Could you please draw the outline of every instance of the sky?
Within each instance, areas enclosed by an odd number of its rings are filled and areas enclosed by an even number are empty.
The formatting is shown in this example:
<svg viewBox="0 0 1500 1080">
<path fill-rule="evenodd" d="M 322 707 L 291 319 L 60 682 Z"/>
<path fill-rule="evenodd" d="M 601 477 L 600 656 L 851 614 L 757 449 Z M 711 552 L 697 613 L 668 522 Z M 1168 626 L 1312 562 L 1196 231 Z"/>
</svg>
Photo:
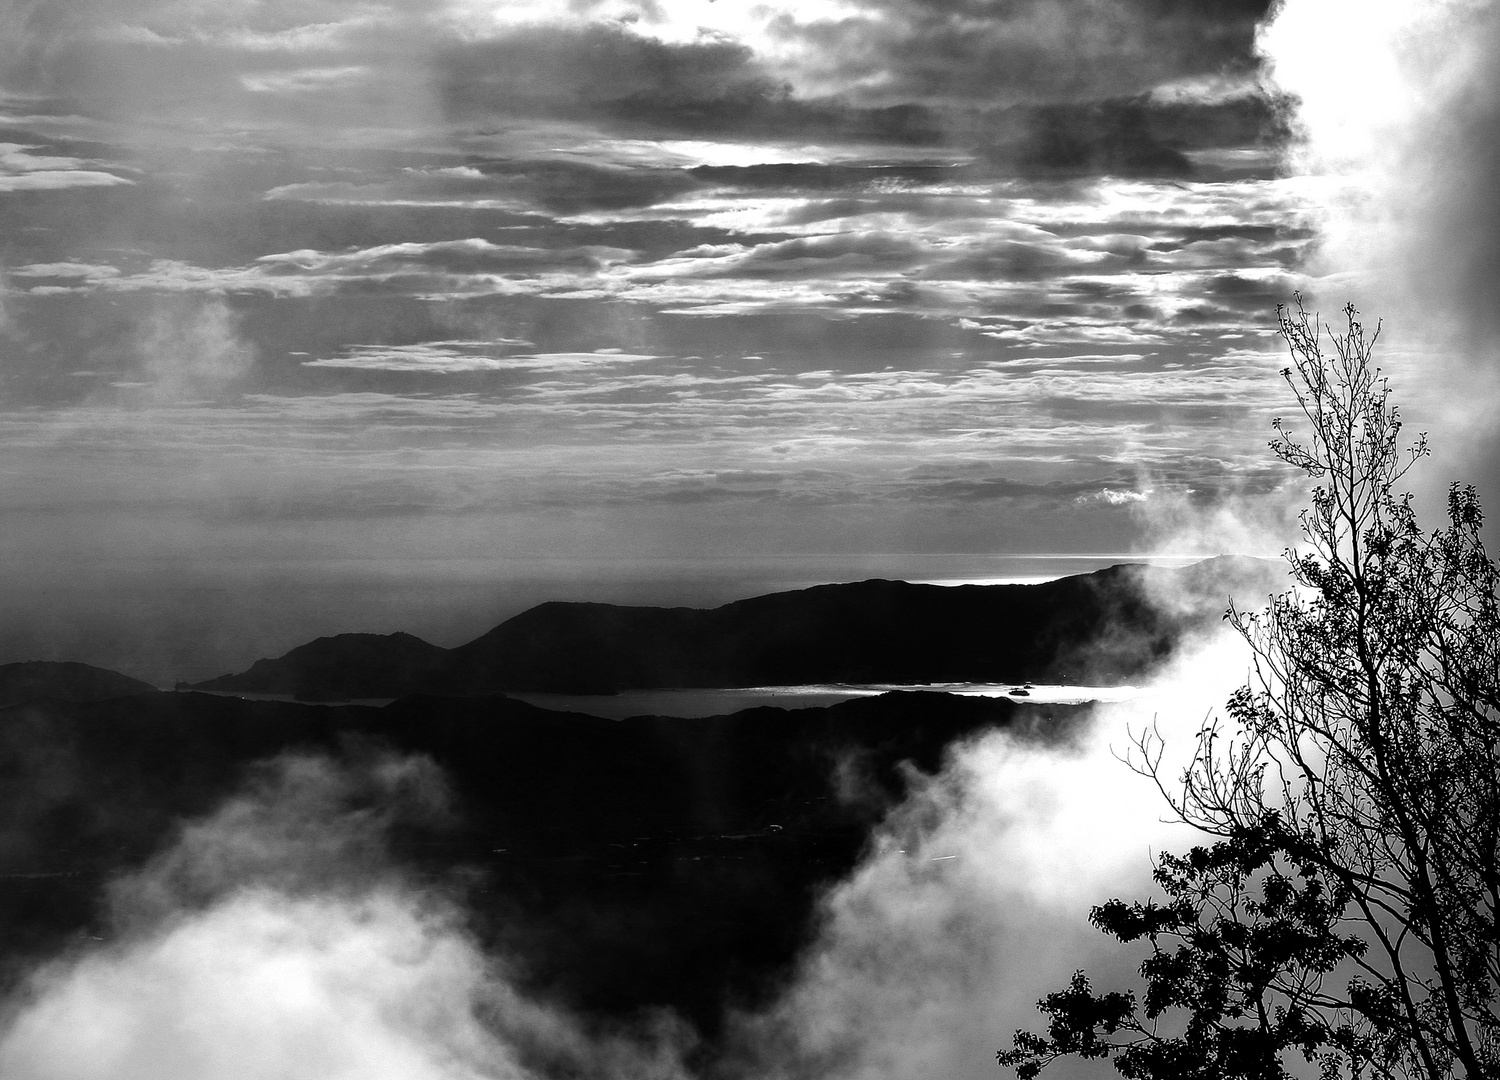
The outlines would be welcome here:
<svg viewBox="0 0 1500 1080">
<path fill-rule="evenodd" d="M 1495 461 L 1489 421 L 1500 288 L 1495 16 L 1480 2 L 1269 4 L 1263 0 L 572 0 L 12 0 L 0 13 L 0 553 L 7 567 L 0 659 L 83 659 L 154 678 L 210 675 L 325 632 L 411 630 L 451 646 L 543 598 L 708 604 L 775 588 L 868 576 L 965 581 L 1036 571 L 1003 557 L 1281 550 L 1298 492 L 1266 450 L 1270 418 L 1286 409 L 1274 312 L 1299 289 L 1327 313 L 1349 300 L 1389 324 L 1384 340 L 1401 399 L 1435 435 L 1443 465 L 1483 485 Z"/>
<path fill-rule="evenodd" d="M 4 0 L 0 19 L 0 660 L 81 659 L 161 682 L 237 670 L 324 632 L 407 629 L 449 646 L 544 598 L 697 603 L 870 574 L 929 581 L 1043 576 L 1144 555 L 1276 550 L 1293 540 L 1298 488 L 1266 452 L 1270 418 L 1286 411 L 1274 309 L 1299 289 L 1325 315 L 1350 302 L 1383 324 L 1379 355 L 1413 430 L 1430 430 L 1436 454 L 1412 481 L 1429 524 L 1450 477 L 1500 496 L 1500 7 L 1487 0 L 686 0 L 407 0 Z M 597 1043 L 514 989 L 440 900 L 382 872 L 341 894 L 314 887 L 369 845 L 340 791 L 366 789 L 327 763 L 290 761 L 269 784 L 183 830 L 179 843 L 115 887 L 127 910 L 116 940 L 47 968 L 0 1035 L 8 1076 L 252 1076 L 264 1061 L 290 1075 L 514 1076 L 512 1047 L 537 1042 L 580 1074 L 673 1077 L 673 1045 Z M 1087 905 L 1148 889 L 1149 852 L 1176 848 L 1153 790 L 1115 759 L 1119 731 L 1161 720 L 1179 749 L 1245 673 L 1221 642 L 1186 657 L 1143 697 L 1104 710 L 1078 754 L 1037 757 L 1000 734 L 967 748 L 880 829 L 860 870 L 824 897 L 825 922 L 782 1002 L 749 1022 L 774 1077 L 840 1055 L 827 1077 L 994 1076 L 993 1048 L 1078 966 L 1119 976 L 1134 960 L 1090 952 Z M 171 887 L 204 885 L 199 915 L 175 918 Z M 419 789 L 406 761 L 376 779 Z M 473 1022 L 475 1003 L 493 1006 L 500 1034 Z"/>
</svg>

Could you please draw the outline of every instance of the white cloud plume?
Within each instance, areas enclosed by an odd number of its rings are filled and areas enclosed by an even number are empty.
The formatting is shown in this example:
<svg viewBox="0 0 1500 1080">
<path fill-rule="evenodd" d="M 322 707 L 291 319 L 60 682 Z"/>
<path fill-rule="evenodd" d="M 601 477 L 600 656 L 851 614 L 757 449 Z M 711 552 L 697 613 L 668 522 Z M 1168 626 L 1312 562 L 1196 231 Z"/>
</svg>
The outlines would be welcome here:
<svg viewBox="0 0 1500 1080">
<path fill-rule="evenodd" d="M 888 1080 L 916 1076 L 994 1080 L 994 1054 L 1018 1027 L 1036 1027 L 1035 1000 L 1065 986 L 1073 971 L 1086 966 L 1106 985 L 1128 980 L 1139 955 L 1106 939 L 1087 924 L 1087 910 L 1113 896 L 1142 897 L 1150 891 L 1151 852 L 1195 843 L 1191 830 L 1162 822 L 1164 807 L 1154 786 L 1115 757 L 1129 747 L 1129 733 L 1158 723 L 1175 755 L 1189 748 L 1198 725 L 1246 675 L 1244 646 L 1226 635 L 1198 645 L 1135 699 L 1101 706 L 1074 746 L 1059 749 L 1000 732 L 958 749 L 941 775 L 925 785 L 883 825 L 865 862 L 823 901 L 824 929 L 802 961 L 799 978 L 775 1009 L 748 1020 L 742 1051 L 753 1075 L 777 1078 L 817 1076 L 825 1080 Z"/>
<path fill-rule="evenodd" d="M 1500 383 L 1500 152 L 1500 7 L 1478 0 L 1382 0 L 1376 4 L 1344 0 L 1287 0 L 1259 40 L 1277 84 L 1298 96 L 1298 117 L 1306 139 L 1295 164 L 1322 187 L 1321 255 L 1313 262 L 1315 300 L 1327 317 L 1346 301 L 1354 301 L 1370 321 L 1388 321 L 1379 356 L 1415 426 L 1432 431 L 1443 467 L 1433 471 L 1437 492 L 1452 475 L 1479 480 L 1493 494 L 1500 471 L 1500 444 L 1493 418 Z"/>
<path fill-rule="evenodd" d="M 430 761 L 367 753 L 341 765 L 324 758 L 288 755 L 262 768 L 248 790 L 206 819 L 185 826 L 175 844 L 113 889 L 115 927 L 108 942 L 63 957 L 35 973 L 0 1025 L 0 1072 L 10 1080 L 328 1080 L 345 1076 L 385 1080 L 520 1080 L 553 1075 L 661 1080 L 677 1075 L 675 1033 L 669 1026 L 636 1038 L 591 1034 L 574 1018 L 521 995 L 496 959 L 485 956 L 465 930 L 459 909 L 441 894 L 416 886 L 395 869 L 384 850 L 384 830 L 395 820 L 425 819 L 444 810 L 442 782 Z"/>
<path fill-rule="evenodd" d="M 248 374 L 256 361 L 256 348 L 241 335 L 236 315 L 221 298 L 167 300 L 156 306 L 140 331 L 138 348 L 149 383 L 146 389 L 154 399 L 169 401 L 209 399 L 233 388 Z"/>
<path fill-rule="evenodd" d="M 260 767 L 246 790 L 205 819 L 186 824 L 171 847 L 113 888 L 110 940 L 72 952 L 35 973 L 0 1025 L 0 1072 L 14 1080 L 316 1080 L 348 1076 L 417 1080 L 537 1080 L 561 1076 L 626 1080 L 680 1080 L 690 1075 L 681 1056 L 691 1043 L 673 1022 L 605 1033 L 517 990 L 501 959 L 481 953 L 451 899 L 404 876 L 389 858 L 383 838 L 391 823 L 433 820 L 447 812 L 442 780 L 429 761 L 363 751 L 344 763 L 294 754 Z M 954 749 L 943 772 L 924 781 L 879 830 L 864 862 L 823 899 L 821 929 L 784 996 L 764 1013 L 736 1016 L 723 1076 L 883 1080 L 928 1074 L 958 1080 L 993 1077 L 993 1050 L 1034 1019 L 1032 1002 L 1086 964 L 1105 982 L 1124 980 L 1136 959 L 1087 927 L 1087 909 L 1113 895 L 1147 891 L 1152 849 L 1183 846 L 1192 834 L 1161 822 L 1160 795 L 1114 756 L 1134 731 L 1156 720 L 1179 752 L 1201 719 L 1244 677 L 1243 647 L 1221 637 L 1197 648 L 1136 698 L 1103 706 L 1069 744 L 999 731 Z"/>
</svg>

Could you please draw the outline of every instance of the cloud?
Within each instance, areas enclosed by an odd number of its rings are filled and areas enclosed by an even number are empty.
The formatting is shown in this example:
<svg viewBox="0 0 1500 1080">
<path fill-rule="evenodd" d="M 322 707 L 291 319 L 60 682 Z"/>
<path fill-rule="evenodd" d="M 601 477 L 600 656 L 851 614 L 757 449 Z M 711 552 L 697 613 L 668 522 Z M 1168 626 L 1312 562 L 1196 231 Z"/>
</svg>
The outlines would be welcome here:
<svg viewBox="0 0 1500 1080">
<path fill-rule="evenodd" d="M 36 170 L 0 176 L 0 193 L 36 191 L 50 191 L 74 188 L 105 187 L 132 183 L 127 179 L 109 173 L 86 170 Z"/>
<path fill-rule="evenodd" d="M 105 162 L 37 152 L 45 147 L 34 145 L 0 142 L 0 193 L 61 190 L 72 188 L 103 187 L 132 184 L 133 180 L 97 168 Z"/>
<path fill-rule="evenodd" d="M 1104 488 L 1081 494 L 1075 500 L 1082 504 L 1093 502 L 1113 506 L 1122 506 L 1145 502 L 1149 499 L 1151 493 L 1134 490 L 1123 490 L 1116 488 Z"/>
<path fill-rule="evenodd" d="M 650 206 L 699 187 L 696 181 L 681 170 L 590 163 L 566 158 L 492 160 L 467 155 L 462 163 L 426 168 L 406 168 L 388 178 L 371 178 L 363 182 L 343 181 L 298 182 L 270 188 L 263 197 L 270 200 L 317 202 L 330 204 L 453 205 L 482 206 L 519 212 L 574 214 L 597 209 L 612 210 Z"/>
<path fill-rule="evenodd" d="M 177 259 L 124 260 L 112 275 L 62 274 L 26 286 L 33 291 L 260 293 L 277 297 L 404 295 L 438 302 L 469 297 L 539 297 L 627 301 L 653 312 L 744 315 L 760 310 L 889 311 L 963 318 L 1004 340 L 1159 342 L 1185 328 L 1234 327 L 1260 322 L 1293 287 L 1292 267 L 1310 240 L 1298 223 L 1305 210 L 1294 191 L 1267 190 L 1264 182 L 1171 184 L 1117 180 L 1060 192 L 1042 182 L 994 180 L 889 190 L 847 168 L 833 173 L 859 186 L 842 199 L 807 193 L 770 197 L 730 175 L 731 185 L 696 187 L 689 197 L 657 206 L 590 210 L 516 228 L 518 243 L 472 237 L 265 253 L 248 264 L 205 267 Z M 400 197 L 442 204 L 445 179 L 424 191 L 429 174 L 410 173 Z M 277 200 L 355 197 L 349 189 L 316 185 Z M 361 190 L 392 214 L 409 205 L 376 184 Z M 577 243 L 581 229 L 617 240 L 613 243 Z M 717 239 L 674 249 L 671 239 Z M 788 176 L 819 176 L 802 168 Z"/>
<path fill-rule="evenodd" d="M 1194 647 L 1131 701 L 1097 707 L 1091 723 L 1072 745 L 1045 744 L 1002 731 L 953 749 L 942 772 L 917 790 L 880 828 L 862 865 L 823 899 L 823 928 L 801 959 L 795 981 L 773 1009 L 745 1019 L 739 1048 L 750 1074 L 777 1078 L 813 1075 L 833 1080 L 929 1076 L 981 1080 L 995 1073 L 994 1051 L 1018 1028 L 1036 1027 L 1035 1000 L 1066 985 L 1073 971 L 1087 967 L 1101 989 L 1130 984 L 1140 954 L 1110 943 L 1087 923 L 1088 909 L 1112 897 L 1138 898 L 1150 893 L 1151 852 L 1179 849 L 1196 839 L 1188 829 L 1162 822 L 1164 809 L 1158 790 L 1115 756 L 1128 750 L 1130 735 L 1158 723 L 1169 741 L 1168 777 L 1208 709 L 1217 709 L 1245 674 L 1245 653 L 1237 641 L 1224 635 Z"/>
<path fill-rule="evenodd" d="M 1265 29 L 1261 42 L 1276 84 L 1299 99 L 1297 119 L 1303 140 L 1294 167 L 1325 184 L 1312 304 L 1329 316 L 1347 300 L 1362 308 L 1368 321 L 1386 320 L 1379 356 L 1413 427 L 1432 431 L 1439 463 L 1421 494 L 1438 511 L 1449 477 L 1477 480 L 1491 500 L 1500 488 L 1500 446 L 1493 418 L 1500 387 L 1500 145 L 1500 8 L 1461 0 L 1366 5 L 1288 1 Z"/>
<path fill-rule="evenodd" d="M 1195 170 L 1179 139 L 1168 141 L 1150 129 L 1150 98 L 1080 104 L 1070 103 L 1035 106 L 1013 121 L 1016 132 L 984 147 L 984 154 L 993 164 L 1027 175 L 1057 176 L 1094 175 L 1187 177 Z M 1253 137 L 1236 142 L 1255 142 Z"/>
<path fill-rule="evenodd" d="M 449 896 L 406 878 L 385 846 L 389 828 L 429 825 L 446 810 L 442 780 L 430 762 L 365 749 L 342 761 L 293 754 L 259 766 L 246 789 L 205 819 L 186 823 L 174 844 L 111 889 L 113 924 L 104 943 L 65 955 L 35 972 L 0 1024 L 0 1071 L 13 1080 L 261 1080 L 312 1080 L 349 1075 L 425 1080 L 525 1079 L 564 1074 L 623 1080 L 679 1076 L 677 1032 L 667 1027 L 633 1036 L 595 1034 L 571 1016 L 518 992 L 500 959 L 485 955 L 465 930 L 462 912 Z"/>
<path fill-rule="evenodd" d="M 1202 477 L 1212 469 L 1203 467 L 1196 477 L 1181 473 L 1172 478 L 1143 475 L 1139 497 L 1130 503 L 1130 511 L 1136 515 L 1146 541 L 1156 550 L 1273 555 L 1292 547 L 1298 534 L 1296 515 L 1307 499 L 1304 487 L 1288 468 L 1267 464 L 1248 470 L 1227 470 L 1217 483 L 1204 483 Z"/>
<path fill-rule="evenodd" d="M 1234 482 L 1261 451 L 1266 363 L 1238 359 L 1297 281 L 1318 193 L 1264 169 L 1282 121 L 1275 96 L 1258 90 L 1247 34 L 1265 4 L 837 0 L 751 5 L 622 0 L 577 5 L 149 0 L 58 3 L 7 8 L 0 77 L 7 174 L 46 190 L 0 192 L 9 334 L 0 344 L 5 446 L 37 470 L 16 503 L 133 516 L 112 525 L 137 537 L 165 504 L 197 545 L 254 550 L 257 522 L 387 520 L 368 543 L 406 535 L 420 515 L 555 513 L 559 537 L 580 536 L 564 515 L 702 503 L 881 507 L 895 544 L 915 514 L 981 517 L 1008 483 L 1035 486 L 1033 505 L 1100 522 L 1127 509 L 1077 496 L 1129 487 L 1122 457 L 1195 489 Z M 106 498 L 89 458 L 103 447 L 129 447 L 145 466 L 104 470 L 120 482 Z M 1034 524 L 992 520 L 984 544 L 1003 543 Z M 873 531 L 834 520 L 814 527 L 875 543 Z M 39 523 L 18 543 L 48 559 Z M 480 456 L 509 480 L 475 483 Z M 148 474 L 192 476 L 175 494 Z M 696 474 L 775 478 L 697 483 Z"/>
<path fill-rule="evenodd" d="M 545 248 L 510 244 L 496 244 L 478 237 L 456 240 L 399 243 L 341 252 L 329 252 L 305 249 L 263 256 L 256 262 L 272 272 L 379 276 L 428 271 L 457 275 L 534 271 L 539 268 L 562 270 L 573 268 L 593 270 L 628 257 L 630 251 L 600 245 L 587 247 Z"/>
<path fill-rule="evenodd" d="M 555 374 L 572 373 L 577 374 L 596 373 L 614 366 L 659 359 L 649 355 L 624 353 L 616 348 L 583 353 L 561 353 L 494 355 L 508 345 L 526 345 L 521 341 L 481 341 L 477 342 L 428 342 L 405 346 L 356 346 L 343 355 L 302 362 L 304 367 L 386 371 L 447 373 L 489 371 L 519 371 Z"/>
<path fill-rule="evenodd" d="M 912 794 L 879 826 L 860 865 L 822 897 L 820 922 L 787 986 L 764 1010 L 730 1014 L 723 1047 L 702 1047 L 670 1017 L 604 1028 L 524 992 L 503 955 L 486 954 L 466 929 L 461 895 L 428 873 L 418 880 L 391 850 L 392 836 L 427 837 L 449 820 L 449 795 L 433 763 L 354 742 L 336 758 L 294 753 L 254 766 L 242 789 L 205 817 L 184 822 L 166 848 L 111 886 L 105 940 L 81 944 L 33 973 L 0 1020 L 0 1071 L 16 1080 L 298 1080 L 353 1075 L 409 1080 L 551 1080 L 685 1080 L 694 1075 L 883 1080 L 919 1075 L 987 1079 L 1012 1029 L 1035 1023 L 1034 1001 L 1085 965 L 1103 988 L 1131 981 L 1139 953 L 1112 945 L 1086 922 L 1089 907 L 1113 896 L 1147 894 L 1152 851 L 1181 848 L 1197 837 L 1163 821 L 1159 791 L 1116 758 L 1134 733 L 1154 724 L 1166 735 L 1170 776 L 1207 710 L 1216 709 L 1244 676 L 1247 655 L 1238 639 L 1221 634 L 1188 648 L 1138 695 L 1096 709 L 1090 721 L 1061 731 L 1048 726 L 989 733 L 952 748 L 938 775 L 911 778 Z"/>
<path fill-rule="evenodd" d="M 742 126 L 757 109 L 772 108 L 789 95 L 758 69 L 750 48 L 724 39 L 677 45 L 639 36 L 619 26 L 596 25 L 583 27 L 539 26 L 456 47 L 444 59 L 442 93 L 449 111 L 458 115 L 605 115 L 620 119 L 638 119 L 668 127 Z"/>
<path fill-rule="evenodd" d="M 779 139 L 817 138 L 934 145 L 943 139 L 938 120 L 920 105 L 904 104 L 859 108 L 835 99 L 809 99 L 769 70 L 749 45 L 721 35 L 673 43 L 610 24 L 554 25 L 514 28 L 491 38 L 455 44 L 441 53 L 438 65 L 442 101 L 451 119 L 464 122 L 501 117 L 540 117 L 609 123 L 644 134 L 769 135 Z"/>
<path fill-rule="evenodd" d="M 644 9 L 629 24 L 555 19 L 508 25 L 491 35 L 453 44 L 438 53 L 442 100 L 451 118 L 468 123 L 483 117 L 542 117 L 618 125 L 642 132 L 769 134 L 777 138 L 927 145 L 970 139 L 999 116 L 979 119 L 986 111 L 1029 102 L 1074 102 L 1118 98 L 1231 71 L 1244 75 L 1254 70 L 1253 33 L 1265 3 L 1072 5 L 1036 0 L 999 11 L 983 4 L 872 1 L 840 5 L 837 15 L 763 7 L 741 26 L 684 40 L 664 35 Z M 1182 158 L 1145 133 L 1094 131 L 1092 158 L 1080 157 L 1079 142 L 1058 143 L 1056 114 L 1035 114 L 1033 126 L 1051 115 L 1053 137 L 1032 156 L 1046 167 L 1080 168 L 1087 162 L 1182 171 Z M 1203 122 L 1221 102 L 1195 101 Z M 1182 120 L 1188 105 L 1162 102 Z"/>
<path fill-rule="evenodd" d="M 325 132 L 362 143 L 378 131 L 402 141 L 437 116 L 465 131 L 492 130 L 497 121 L 552 122 L 638 135 L 762 136 L 777 141 L 933 146 L 970 141 L 988 122 L 980 114 L 1022 102 L 1098 101 L 1238 74 L 1241 88 L 1255 64 L 1251 36 L 1265 0 L 1236 0 L 1208 5 L 1180 3 L 1075 4 L 1038 0 L 1007 6 L 926 0 L 855 0 L 818 6 L 772 3 L 744 12 L 673 3 L 585 5 L 562 9 L 513 4 L 490 13 L 467 4 L 420 0 L 356 5 L 248 3 L 232 5 L 141 0 L 115 6 L 74 0 L 44 7 L 22 6 L 9 21 L 9 63 L 0 64 L 0 78 L 18 91 L 82 103 L 87 111 L 131 125 L 131 137 L 162 146 L 161 131 L 141 122 L 146 114 L 196 128 L 203 112 L 302 141 Z"/>
<path fill-rule="evenodd" d="M 1140 93 L 1169 80 L 1253 68 L 1253 34 L 1269 5 L 1262 0 L 1205 4 L 1132 2 L 1108 4 L 1034 0 L 998 7 L 973 0 L 864 0 L 831 17 L 782 21 L 776 29 L 798 46 L 799 79 L 873 103 L 897 101 L 970 105 L 1042 100 L 1088 100 Z"/>
<path fill-rule="evenodd" d="M 167 301 L 157 304 L 140 332 L 138 347 L 151 396 L 163 400 L 185 400 L 216 397 L 237 387 L 249 374 L 256 361 L 256 349 L 240 335 L 237 317 L 221 299 Z"/>
<path fill-rule="evenodd" d="M 12 277 L 52 279 L 66 281 L 96 281 L 120 275 L 120 270 L 114 266 L 71 262 L 29 264 L 12 268 L 8 271 Z"/>
</svg>

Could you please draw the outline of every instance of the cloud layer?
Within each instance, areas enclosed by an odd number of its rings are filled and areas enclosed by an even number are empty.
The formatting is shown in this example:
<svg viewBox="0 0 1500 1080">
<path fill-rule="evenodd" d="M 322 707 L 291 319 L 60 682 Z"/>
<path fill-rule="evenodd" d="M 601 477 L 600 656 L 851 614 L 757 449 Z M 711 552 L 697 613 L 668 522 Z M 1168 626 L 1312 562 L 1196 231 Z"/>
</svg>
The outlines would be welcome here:
<svg viewBox="0 0 1500 1080">
<path fill-rule="evenodd" d="M 1034 1001 L 1086 965 L 1102 985 L 1129 981 L 1137 958 L 1089 928 L 1087 909 L 1113 895 L 1147 892 L 1152 851 L 1189 842 L 1183 828 L 1163 825 L 1157 789 L 1117 759 L 1134 733 L 1156 723 L 1174 754 L 1191 748 L 1197 724 L 1243 677 L 1246 656 L 1240 643 L 1220 637 L 1193 645 L 1139 696 L 1104 706 L 1073 731 L 996 731 L 954 747 L 938 775 L 913 778 L 913 792 L 878 829 L 859 868 L 825 895 L 807 950 L 782 994 L 761 1011 L 730 1013 L 723 1041 L 701 1046 L 684 1024 L 663 1015 L 625 1026 L 584 1018 L 523 991 L 505 956 L 484 953 L 466 929 L 462 900 L 428 872 L 419 879 L 402 868 L 386 845 L 392 830 L 434 825 L 450 814 L 444 780 L 430 761 L 350 744 L 340 758 L 291 754 L 255 766 L 243 790 L 206 816 L 182 823 L 170 844 L 110 887 L 106 928 L 34 972 L 0 1016 L 0 1071 L 19 1080 L 259 1080 L 366 1076 L 429 1080 L 664 1080 L 819 1077 L 889 1080 L 915 1075 L 993 1076 L 995 1047 L 1035 1019 Z"/>
<path fill-rule="evenodd" d="M 253 551 L 312 581 L 328 557 L 385 566 L 416 558 L 583 557 L 1124 550 L 1148 543 L 1152 509 L 1285 498 L 1263 445 L 1279 397 L 1273 309 L 1297 288 L 1319 243 L 1328 188 L 1285 169 L 1293 103 L 1264 80 L 1264 2 L 968 4 L 967 0 L 851 0 L 754 6 L 620 0 L 571 6 L 396 0 L 366 4 L 140 0 L 110 5 L 79 0 L 9 8 L 0 63 L 0 433 L 9 466 L 0 502 L 22 524 L 2 541 L 9 557 L 55 577 L 109 560 L 171 568 L 180 577 Z"/>
<path fill-rule="evenodd" d="M 1382 358 L 1415 426 L 1432 432 L 1439 461 L 1425 493 L 1434 512 L 1442 506 L 1442 491 L 1451 478 L 1475 482 L 1493 502 L 1500 468 L 1492 405 L 1500 388 L 1500 294 L 1500 161 L 1495 150 L 1500 122 L 1500 18 L 1492 5 L 1456 0 L 1432 0 L 1419 4 L 1344 5 L 1289 2 L 1262 38 L 1274 81 L 1299 98 L 1299 121 L 1304 137 L 1298 165 L 1324 185 L 1320 251 L 1312 264 L 1317 298 L 1326 309 L 1351 298 L 1370 320 L 1386 318 Z M 1347 43 L 1335 51 L 1322 46 L 1336 35 Z"/>
<path fill-rule="evenodd" d="M 464 928 L 462 912 L 447 896 L 406 880 L 384 849 L 386 829 L 443 813 L 443 781 L 429 761 L 365 752 L 345 762 L 291 755 L 264 764 L 247 789 L 207 818 L 185 824 L 176 843 L 112 888 L 113 925 L 104 944 L 77 951 L 36 971 L 0 1027 L 0 1071 L 19 1080 L 260 1080 L 357 1076 L 412 1080 L 466 1080 L 579 1075 L 619 1079 L 678 1076 L 676 1031 L 668 1027 L 627 1038 L 590 1032 L 576 1017 L 527 998 L 514 987 L 499 958 L 483 955 Z"/>
</svg>

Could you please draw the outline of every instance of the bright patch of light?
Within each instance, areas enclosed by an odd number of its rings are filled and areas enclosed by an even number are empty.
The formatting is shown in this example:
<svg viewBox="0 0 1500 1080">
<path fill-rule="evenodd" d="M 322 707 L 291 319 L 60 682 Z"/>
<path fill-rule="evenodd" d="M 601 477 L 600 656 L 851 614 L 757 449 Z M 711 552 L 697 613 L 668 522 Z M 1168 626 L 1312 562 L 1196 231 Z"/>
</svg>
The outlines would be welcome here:
<svg viewBox="0 0 1500 1080">
<path fill-rule="evenodd" d="M 240 76 L 240 83 L 250 92 L 271 93 L 309 93 L 324 90 L 341 83 L 346 83 L 366 75 L 370 70 L 361 64 L 327 68 L 310 68 L 284 72 L 249 74 Z"/>
<path fill-rule="evenodd" d="M 1408 0 L 1318 0 L 1289 4 L 1261 31 L 1257 45 L 1269 61 L 1273 82 L 1299 97 L 1298 119 L 1310 136 L 1308 167 L 1341 171 L 1360 167 L 1383 152 L 1392 136 L 1409 128 L 1413 115 L 1429 101 L 1420 84 L 1429 83 L 1465 51 L 1463 41 L 1448 34 L 1434 34 L 1455 18 L 1480 7 L 1472 0 L 1440 0 L 1419 4 Z"/>
<path fill-rule="evenodd" d="M 752 4 L 703 2 L 699 0 L 599 0 L 580 12 L 581 5 L 562 6 L 551 0 L 458 0 L 451 7 L 452 16 L 478 33 L 541 24 L 614 25 L 626 27 L 635 33 L 671 43 L 687 43 L 709 38 L 737 41 L 760 52 L 773 51 L 786 37 L 773 31 L 777 26 L 833 21 L 853 17 L 871 17 L 873 13 L 860 4 L 837 0 L 782 0 Z"/>
</svg>

